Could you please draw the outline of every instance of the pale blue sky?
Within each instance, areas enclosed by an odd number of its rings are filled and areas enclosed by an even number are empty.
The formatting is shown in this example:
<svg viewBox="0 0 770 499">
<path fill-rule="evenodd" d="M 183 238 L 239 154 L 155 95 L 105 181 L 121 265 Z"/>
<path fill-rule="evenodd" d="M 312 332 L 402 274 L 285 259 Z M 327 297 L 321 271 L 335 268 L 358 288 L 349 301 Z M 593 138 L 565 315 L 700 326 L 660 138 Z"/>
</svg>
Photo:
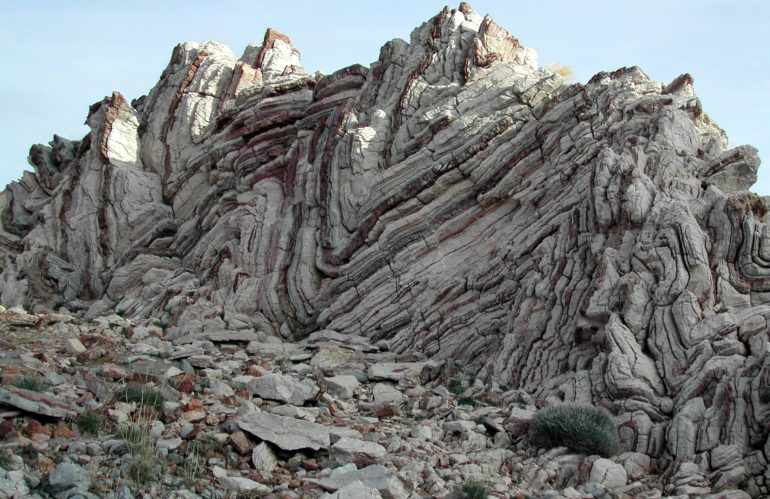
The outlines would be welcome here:
<svg viewBox="0 0 770 499">
<path fill-rule="evenodd" d="M 0 82 L 0 187 L 19 176 L 27 167 L 26 156 L 31 143 L 48 143 L 54 133 L 77 140 L 88 131 L 83 125 L 90 104 L 118 89 L 130 100 L 148 92 L 169 60 L 172 48 L 180 41 L 214 39 L 229 45 L 238 57 L 249 42 L 260 42 L 266 28 L 271 26 L 293 37 L 307 72 L 318 70 L 327 73 L 356 62 L 367 65 L 377 58 L 381 44 L 395 37 L 407 39 L 411 30 L 440 11 L 444 1 L 390 0 L 381 2 L 300 0 L 240 1 L 97 1 L 1 0 L 0 5 L 0 45 L 4 47 L 5 70 Z M 691 73 L 706 112 L 727 132 L 731 146 L 753 144 L 765 161 L 753 191 L 770 196 L 770 2 L 763 0 L 650 0 L 643 2 L 542 0 L 516 1 L 470 1 L 476 11 L 489 14 L 523 43 L 537 51 L 542 66 L 556 61 L 572 66 L 577 81 L 585 82 L 596 72 L 637 64 L 656 80 L 667 82 L 684 72 Z"/>
</svg>

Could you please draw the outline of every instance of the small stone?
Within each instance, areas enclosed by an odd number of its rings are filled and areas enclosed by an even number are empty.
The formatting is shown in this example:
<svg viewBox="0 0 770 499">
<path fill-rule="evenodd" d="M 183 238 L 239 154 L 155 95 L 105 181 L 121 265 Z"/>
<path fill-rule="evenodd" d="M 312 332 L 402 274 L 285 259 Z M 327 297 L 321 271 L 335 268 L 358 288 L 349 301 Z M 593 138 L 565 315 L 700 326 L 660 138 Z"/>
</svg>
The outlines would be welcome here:
<svg viewBox="0 0 770 499">
<path fill-rule="evenodd" d="M 379 404 L 375 406 L 375 415 L 379 418 L 384 418 L 393 417 L 401 413 L 401 411 L 399 406 L 395 404 Z"/>
<path fill-rule="evenodd" d="M 644 454 L 635 452 L 626 452 L 617 457 L 622 463 L 626 471 L 628 477 L 633 480 L 639 479 L 649 473 L 651 469 L 651 461 L 650 457 Z"/>
<path fill-rule="evenodd" d="M 373 386 L 372 392 L 374 397 L 375 404 L 386 404 L 393 403 L 397 404 L 403 400 L 404 396 L 402 392 L 398 388 L 391 384 L 385 383 L 378 383 Z"/>
<path fill-rule="evenodd" d="M 476 429 L 476 423 L 472 421 L 462 420 L 453 421 L 445 422 L 442 425 L 442 429 L 447 432 L 456 433 L 466 432 L 471 431 Z"/>
<path fill-rule="evenodd" d="M 243 477 L 224 477 L 219 479 L 219 482 L 225 489 L 232 490 L 239 493 L 254 492 L 268 492 L 272 489 L 265 485 L 250 479 Z"/>
<path fill-rule="evenodd" d="M 65 461 L 56 466 L 48 475 L 43 478 L 44 489 L 52 493 L 59 493 L 74 488 L 86 491 L 91 487 L 91 476 L 89 472 L 81 467 L 73 463 Z"/>
<path fill-rule="evenodd" d="M 4 494 L 3 497 L 15 498 L 30 497 L 35 497 L 30 495 L 30 486 L 25 478 L 25 474 L 19 470 L 15 470 L 4 473 L 0 469 L 0 491 Z"/>
<path fill-rule="evenodd" d="M 340 440 L 341 438 L 346 437 L 357 439 L 362 439 L 362 433 L 354 429 L 343 426 L 339 427 L 329 427 L 328 430 L 329 431 L 331 444 L 333 444 Z"/>
<path fill-rule="evenodd" d="M 65 382 L 67 378 L 56 372 L 50 372 L 45 376 L 44 381 L 47 385 L 52 386 L 58 386 Z"/>
<path fill-rule="evenodd" d="M 393 363 L 387 362 L 372 364 L 367 373 L 368 377 L 373 380 L 385 380 L 398 382 L 405 376 L 411 377 L 426 382 L 433 378 L 433 373 L 441 365 L 433 361 L 425 362 L 413 362 Z"/>
<path fill-rule="evenodd" d="M 627 476 L 626 471 L 623 466 L 605 458 L 598 458 L 593 464 L 589 478 L 589 481 L 601 484 L 610 490 L 616 488 L 626 485 L 627 481 Z"/>
<path fill-rule="evenodd" d="M 213 475 L 225 489 L 240 493 L 253 492 L 268 492 L 272 489 L 264 485 L 248 478 L 236 476 L 227 476 L 227 471 L 218 466 L 212 466 L 211 469 Z"/>
<path fill-rule="evenodd" d="M 274 407 L 269 410 L 272 414 L 280 415 L 308 421 L 315 422 L 318 417 L 320 410 L 316 407 L 299 407 L 289 404 Z"/>
<path fill-rule="evenodd" d="M 65 341 L 65 349 L 68 354 L 76 356 L 86 352 L 86 347 L 82 344 L 80 340 L 76 338 L 67 338 Z"/>
<path fill-rule="evenodd" d="M 340 465 L 353 462 L 360 468 L 375 464 L 381 463 L 387 456 L 387 450 L 379 444 L 347 437 L 343 437 L 330 447 L 330 458 Z"/>
<path fill-rule="evenodd" d="M 409 435 L 413 438 L 429 441 L 432 439 L 433 433 L 431 427 L 423 425 L 419 425 L 412 428 Z"/>
<path fill-rule="evenodd" d="M 179 421 L 192 423 L 199 422 L 203 420 L 207 417 L 207 412 L 203 409 L 195 409 L 183 412 L 179 417 Z"/>
<path fill-rule="evenodd" d="M 325 378 L 327 392 L 338 398 L 345 400 L 352 398 L 356 390 L 360 385 L 360 383 L 356 377 L 352 375 L 339 375 L 333 377 Z"/>
<path fill-rule="evenodd" d="M 301 405 L 307 401 L 315 397 L 319 390 L 317 386 L 311 382 L 299 382 L 290 377 L 279 374 L 267 374 L 251 380 L 247 387 L 249 391 L 264 399 L 276 400 L 295 405 Z"/>
<path fill-rule="evenodd" d="M 529 429 L 530 423 L 535 414 L 535 410 L 524 409 L 517 407 L 513 407 L 504 425 L 505 428 L 514 440 L 524 436 L 528 433 Z"/>
<path fill-rule="evenodd" d="M 382 497 L 379 491 L 373 488 L 366 486 L 363 482 L 356 480 L 332 494 L 326 494 L 320 497 L 326 499 L 381 499 Z"/>
<path fill-rule="evenodd" d="M 278 465 L 278 461 L 276 455 L 267 443 L 263 442 L 253 448 L 252 457 L 252 462 L 255 469 L 261 471 L 272 473 Z"/>
<path fill-rule="evenodd" d="M 242 455 L 246 455 L 254 449 L 255 445 L 248 437 L 243 431 L 239 430 L 229 435 L 229 440 L 234 449 L 238 454 Z"/>
<path fill-rule="evenodd" d="M 359 481 L 367 487 L 378 490 L 382 497 L 390 499 L 405 499 L 409 497 L 413 488 L 412 484 L 394 471 L 381 465 L 373 465 L 360 469 L 355 469 L 355 464 L 351 463 L 334 470 L 326 477 L 320 479 L 319 483 L 323 488 L 333 491 L 339 490 L 352 483 Z"/>
</svg>

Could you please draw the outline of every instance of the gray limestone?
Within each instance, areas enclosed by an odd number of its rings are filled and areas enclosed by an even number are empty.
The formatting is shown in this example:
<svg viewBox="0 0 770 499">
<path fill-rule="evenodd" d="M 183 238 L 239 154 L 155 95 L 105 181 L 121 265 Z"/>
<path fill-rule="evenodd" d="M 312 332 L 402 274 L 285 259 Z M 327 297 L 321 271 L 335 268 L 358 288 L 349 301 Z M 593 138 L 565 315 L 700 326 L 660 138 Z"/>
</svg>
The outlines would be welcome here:
<svg viewBox="0 0 770 499">
<path fill-rule="evenodd" d="M 269 414 L 261 412 L 252 412 L 243 416 L 238 425 L 241 429 L 275 445 L 283 450 L 296 450 L 308 448 L 315 450 L 328 448 L 330 444 L 329 432 L 321 425 L 288 417 Z"/>
</svg>

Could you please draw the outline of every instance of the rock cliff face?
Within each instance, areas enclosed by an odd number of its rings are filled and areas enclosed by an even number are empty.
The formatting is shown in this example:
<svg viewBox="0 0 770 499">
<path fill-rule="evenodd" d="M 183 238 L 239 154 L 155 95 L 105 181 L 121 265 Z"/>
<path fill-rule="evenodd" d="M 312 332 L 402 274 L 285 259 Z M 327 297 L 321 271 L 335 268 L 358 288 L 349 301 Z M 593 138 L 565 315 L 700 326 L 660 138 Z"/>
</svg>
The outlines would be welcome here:
<svg viewBox="0 0 770 499">
<path fill-rule="evenodd" d="M 261 46 L 249 46 L 239 60 L 217 42 L 179 44 L 155 88 L 130 105 L 118 92 L 91 107 L 87 122 L 92 132 L 79 142 L 55 137 L 50 146 L 33 146 L 29 160 L 36 169 L 8 187 L 1 200 L 2 305 L 21 305 L 36 312 L 64 307 L 93 316 L 112 310 L 126 317 L 161 321 L 174 341 L 259 331 L 294 342 L 321 328 L 388 340 L 395 351 L 421 350 L 436 359 L 453 359 L 485 380 L 524 390 L 548 402 L 563 400 L 593 403 L 614 413 L 627 447 L 663 459 L 704 462 L 714 470 L 714 479 L 763 481 L 764 464 L 770 456 L 770 227 L 767 222 L 768 201 L 746 191 L 755 180 L 759 159 L 750 145 L 727 150 L 725 133 L 703 112 L 688 74 L 661 85 L 634 67 L 596 75 L 586 84 L 568 84 L 560 75 L 537 65 L 536 55 L 488 17 L 483 18 L 463 3 L 458 10 L 446 9 L 412 33 L 410 43 L 393 39 L 369 68 L 353 65 L 326 76 L 306 74 L 290 38 L 269 29 Z"/>
</svg>

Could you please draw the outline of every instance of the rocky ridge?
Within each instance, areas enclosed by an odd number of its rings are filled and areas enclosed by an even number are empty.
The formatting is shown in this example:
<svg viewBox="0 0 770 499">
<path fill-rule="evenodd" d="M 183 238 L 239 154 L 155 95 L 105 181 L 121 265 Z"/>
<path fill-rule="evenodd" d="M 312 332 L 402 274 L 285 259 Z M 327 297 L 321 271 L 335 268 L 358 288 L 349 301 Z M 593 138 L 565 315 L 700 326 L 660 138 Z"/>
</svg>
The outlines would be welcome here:
<svg viewBox="0 0 770 499">
<path fill-rule="evenodd" d="M 179 44 L 155 89 L 129 105 L 118 92 L 91 107 L 87 119 L 92 132 L 79 142 L 56 137 L 50 146 L 33 146 L 29 159 L 35 170 L 9 186 L 0 200 L 0 249 L 4 257 L 0 293 L 1 303 L 37 312 L 66 311 L 94 318 L 115 313 L 143 327 L 162 323 L 162 340 L 195 351 L 200 342 L 275 341 L 287 349 L 323 330 L 376 344 L 384 339 L 394 353 L 426 357 L 439 364 L 451 359 L 485 385 L 525 394 L 542 405 L 571 401 L 600 406 L 614 415 L 626 450 L 645 455 L 661 466 L 663 483 L 704 489 L 741 486 L 755 495 L 767 494 L 766 466 L 770 423 L 770 231 L 767 224 L 768 201 L 746 191 L 755 180 L 759 161 L 752 146 L 727 149 L 726 135 L 703 111 L 688 74 L 666 85 L 651 80 L 638 67 L 597 74 L 587 84 L 568 84 L 558 73 L 537 66 L 536 55 L 498 25 L 464 5 L 444 11 L 414 31 L 409 43 L 393 39 L 369 68 L 355 65 L 328 75 L 307 75 L 289 38 L 269 29 L 261 46 L 249 46 L 240 59 L 216 42 Z M 313 387 L 270 378 L 258 381 L 296 405 Z"/>
</svg>

